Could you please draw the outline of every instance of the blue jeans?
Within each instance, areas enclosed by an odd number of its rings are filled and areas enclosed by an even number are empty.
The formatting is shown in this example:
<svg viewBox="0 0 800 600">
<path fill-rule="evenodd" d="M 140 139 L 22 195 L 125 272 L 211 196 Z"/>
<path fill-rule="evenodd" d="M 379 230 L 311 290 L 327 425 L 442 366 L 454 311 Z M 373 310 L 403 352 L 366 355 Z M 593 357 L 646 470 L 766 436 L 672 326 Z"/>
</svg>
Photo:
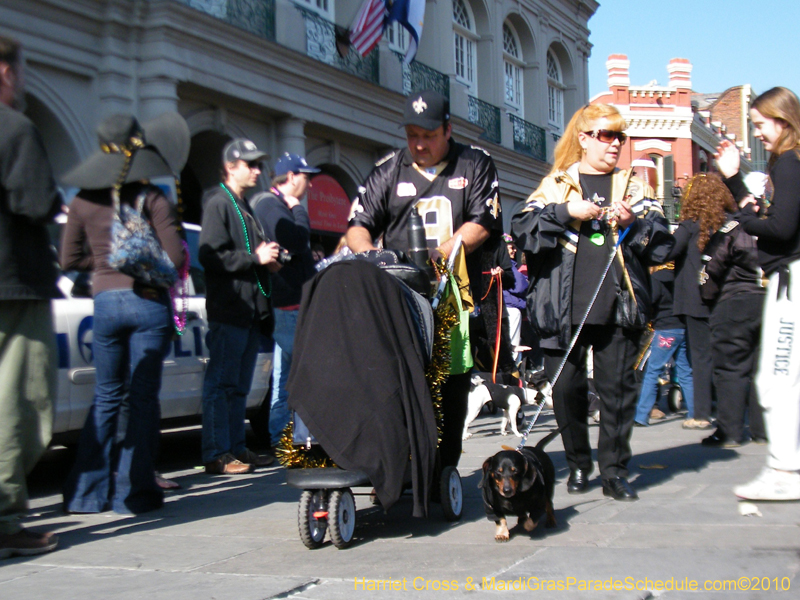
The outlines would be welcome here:
<svg viewBox="0 0 800 600">
<path fill-rule="evenodd" d="M 658 378 L 667 363 L 674 356 L 677 377 L 688 412 L 688 418 L 694 418 L 694 401 L 692 371 L 686 338 L 686 333 L 684 329 L 672 329 L 668 330 L 656 330 L 651 345 L 651 352 L 648 360 L 637 406 L 635 422 L 646 425 L 649 421 L 649 414 L 657 399 L 658 389 Z"/>
<path fill-rule="evenodd" d="M 158 433 L 159 401 L 163 360 L 168 350 L 172 332 L 170 310 L 166 293 L 158 300 L 146 299 L 129 290 L 112 290 L 99 293 L 94 300 L 93 335 L 92 348 L 96 370 L 96 388 L 94 401 L 81 434 L 76 461 L 64 487 L 64 509 L 74 512 L 95 513 L 110 509 L 123 514 L 139 513 L 158 508 L 163 504 L 163 492 L 156 484 L 154 477 L 154 450 Z M 122 406 L 127 394 L 128 414 L 124 435 L 117 433 Z"/>
<path fill-rule="evenodd" d="M 274 309 L 274 315 L 275 323 L 273 337 L 275 344 L 273 362 L 272 396 L 270 408 L 269 429 L 272 447 L 278 444 L 283 430 L 290 419 L 290 415 L 287 405 L 287 394 L 286 386 L 291 366 L 294 337 L 298 316 L 298 310 L 292 310 Z"/>
<path fill-rule="evenodd" d="M 203 388 L 202 449 L 202 461 L 207 464 L 228 453 L 238 456 L 245 451 L 245 417 L 247 397 L 251 388 L 260 340 L 260 332 L 257 326 L 247 329 L 210 321 L 207 342 L 209 353 L 209 361 L 205 375 Z"/>
</svg>

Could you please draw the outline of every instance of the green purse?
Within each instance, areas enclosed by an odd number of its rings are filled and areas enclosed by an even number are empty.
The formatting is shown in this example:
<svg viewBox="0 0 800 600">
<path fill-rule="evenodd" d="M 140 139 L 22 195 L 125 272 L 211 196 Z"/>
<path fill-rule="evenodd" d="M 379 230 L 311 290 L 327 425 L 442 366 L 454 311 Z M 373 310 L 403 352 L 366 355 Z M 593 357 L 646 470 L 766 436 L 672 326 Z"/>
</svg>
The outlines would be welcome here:
<svg viewBox="0 0 800 600">
<path fill-rule="evenodd" d="M 469 326 L 470 312 L 463 309 L 458 286 L 454 276 L 450 273 L 450 293 L 453 295 L 458 314 L 459 320 L 458 324 L 452 328 L 450 341 L 451 359 L 450 374 L 460 374 L 467 373 L 473 366 L 473 358 L 471 348 L 469 332 Z"/>
</svg>

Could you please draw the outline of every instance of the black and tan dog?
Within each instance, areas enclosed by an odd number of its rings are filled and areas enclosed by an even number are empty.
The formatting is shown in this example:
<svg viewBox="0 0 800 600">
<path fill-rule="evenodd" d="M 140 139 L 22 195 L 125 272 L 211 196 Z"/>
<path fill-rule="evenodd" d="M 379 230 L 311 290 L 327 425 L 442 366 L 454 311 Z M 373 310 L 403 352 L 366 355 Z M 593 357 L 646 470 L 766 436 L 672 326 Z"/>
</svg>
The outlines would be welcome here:
<svg viewBox="0 0 800 600">
<path fill-rule="evenodd" d="M 516 515 L 526 532 L 530 532 L 535 529 L 542 514 L 546 512 L 546 527 L 551 528 L 557 526 L 553 506 L 553 499 L 555 479 L 555 469 L 551 460 L 544 451 L 544 447 L 559 434 L 561 430 L 555 430 L 538 442 L 535 447 L 524 447 L 520 450 L 504 450 L 487 459 L 483 465 L 483 477 L 480 484 L 487 518 L 494 521 L 497 526 L 495 537 L 496 542 L 507 542 L 510 537 L 506 516 Z"/>
</svg>

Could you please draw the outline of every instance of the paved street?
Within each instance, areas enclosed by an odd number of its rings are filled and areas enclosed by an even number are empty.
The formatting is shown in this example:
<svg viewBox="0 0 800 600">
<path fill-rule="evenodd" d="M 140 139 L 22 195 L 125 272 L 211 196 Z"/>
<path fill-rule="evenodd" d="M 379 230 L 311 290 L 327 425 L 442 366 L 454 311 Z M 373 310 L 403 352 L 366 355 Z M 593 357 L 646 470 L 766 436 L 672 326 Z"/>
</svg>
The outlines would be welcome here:
<svg viewBox="0 0 800 600">
<path fill-rule="evenodd" d="M 169 493 L 164 509 L 129 519 L 113 515 L 66 515 L 61 512 L 59 488 L 70 459 L 67 450 L 51 450 L 32 478 L 32 515 L 27 525 L 59 532 L 61 548 L 48 555 L 0 562 L 0 599 L 9 600 L 45 598 L 61 600 L 84 599 L 257 600 L 276 597 L 297 600 L 335 600 L 339 598 L 459 598 L 464 596 L 509 594 L 517 597 L 625 599 L 656 597 L 668 599 L 759 598 L 791 585 L 780 597 L 800 598 L 800 503 L 758 503 L 761 516 L 741 516 L 730 487 L 754 477 L 763 465 L 767 447 L 750 444 L 736 450 L 706 449 L 698 443 L 707 432 L 682 430 L 678 416 L 634 432 L 631 478 L 642 499 L 632 504 L 604 499 L 596 471 L 589 493 L 574 497 L 566 493 L 567 470 L 559 437 L 547 447 L 559 474 L 555 500 L 558 529 L 527 532 L 514 528 L 509 544 L 494 542 L 494 524 L 486 520 L 477 486 L 482 462 L 504 444 L 515 445 L 516 438 L 497 435 L 499 416 L 482 415 L 472 426 L 475 436 L 466 443 L 460 467 L 465 493 L 464 520 L 455 524 L 446 523 L 437 504 L 428 520 L 411 519 L 411 498 L 407 494 L 387 515 L 370 505 L 367 496 L 357 496 L 358 520 L 354 546 L 339 551 L 329 543 L 314 552 L 303 547 L 297 532 L 297 503 L 300 492 L 285 485 L 283 468 L 275 467 L 242 477 L 206 476 L 196 465 L 200 442 L 198 430 L 166 434 L 162 446 L 164 473 L 180 482 L 184 489 Z M 697 581 L 697 591 L 610 590 L 610 586 L 642 585 L 645 579 L 670 582 L 680 588 Z M 704 584 L 721 586 L 723 580 L 744 582 L 751 587 L 770 585 L 771 591 L 703 591 Z M 555 425 L 552 415 L 544 415 L 531 436 L 533 444 Z M 536 591 L 543 579 L 570 590 Z M 484 579 L 499 589 L 508 584 L 512 591 L 481 590 Z M 394 580 L 405 592 L 374 581 Z M 593 591 L 578 589 L 581 584 L 607 588 Z M 530 591 L 513 591 L 524 583 Z M 598 427 L 591 427 L 595 446 Z"/>
</svg>

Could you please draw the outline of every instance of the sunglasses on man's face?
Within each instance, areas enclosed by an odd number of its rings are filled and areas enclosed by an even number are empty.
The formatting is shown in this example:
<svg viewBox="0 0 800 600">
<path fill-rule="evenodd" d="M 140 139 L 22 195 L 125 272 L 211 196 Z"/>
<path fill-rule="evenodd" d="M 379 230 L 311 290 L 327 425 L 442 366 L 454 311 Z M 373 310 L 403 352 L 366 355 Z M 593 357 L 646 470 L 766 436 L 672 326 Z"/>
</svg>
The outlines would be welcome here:
<svg viewBox="0 0 800 600">
<path fill-rule="evenodd" d="M 620 131 L 615 131 L 602 129 L 600 130 L 589 131 L 583 132 L 587 135 L 598 140 L 603 143 L 610 144 L 616 139 L 619 140 L 620 144 L 625 144 L 628 136 L 624 133 Z"/>
<path fill-rule="evenodd" d="M 249 161 L 246 163 L 250 170 L 258 169 L 261 170 L 262 163 L 259 161 L 255 160 L 253 161 Z"/>
</svg>

